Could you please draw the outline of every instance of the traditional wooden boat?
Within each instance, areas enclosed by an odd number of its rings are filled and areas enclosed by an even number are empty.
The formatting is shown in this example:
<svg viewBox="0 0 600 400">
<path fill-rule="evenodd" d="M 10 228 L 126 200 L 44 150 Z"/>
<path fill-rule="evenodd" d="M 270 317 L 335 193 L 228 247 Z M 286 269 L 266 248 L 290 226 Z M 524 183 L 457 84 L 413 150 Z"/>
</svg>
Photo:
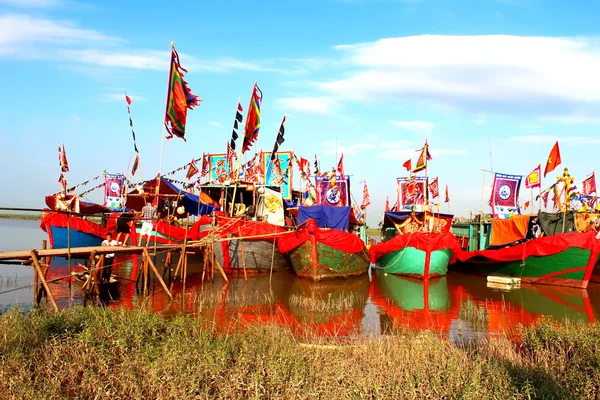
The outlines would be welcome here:
<svg viewBox="0 0 600 400">
<path fill-rule="evenodd" d="M 269 271 L 285 271 L 291 269 L 288 259 L 281 253 L 277 246 L 277 240 L 288 232 L 285 228 L 262 221 L 254 221 L 248 218 L 234 218 L 223 216 L 217 216 L 217 230 L 220 236 L 227 237 L 231 240 L 221 242 L 220 246 L 216 243 L 215 254 L 226 270 L 244 270 L 252 272 Z"/>
<path fill-rule="evenodd" d="M 370 260 L 378 265 L 379 269 L 387 273 L 403 275 L 426 280 L 446 275 L 449 263 L 456 251 L 460 250 L 460 245 L 449 231 L 453 216 L 445 214 L 441 215 L 424 212 L 417 213 L 395 212 L 385 212 L 382 238 L 387 240 L 370 247 Z"/>
<path fill-rule="evenodd" d="M 522 278 L 522 282 L 529 283 L 555 285 L 582 288 L 586 288 L 590 281 L 600 280 L 600 239 L 596 239 L 596 232 L 573 232 L 542 237 L 529 240 L 515 246 L 469 252 L 457 252 L 458 261 L 452 268 L 462 272 L 480 275 L 496 275 Z"/>
<path fill-rule="evenodd" d="M 280 238 L 278 242 L 279 250 L 289 256 L 293 268 L 297 275 L 317 281 L 323 279 L 355 276 L 367 273 L 370 263 L 365 243 L 356 235 L 347 231 L 351 209 L 350 207 L 336 207 L 320 205 L 308 207 L 300 207 L 298 212 L 300 224 L 294 233 Z"/>
</svg>

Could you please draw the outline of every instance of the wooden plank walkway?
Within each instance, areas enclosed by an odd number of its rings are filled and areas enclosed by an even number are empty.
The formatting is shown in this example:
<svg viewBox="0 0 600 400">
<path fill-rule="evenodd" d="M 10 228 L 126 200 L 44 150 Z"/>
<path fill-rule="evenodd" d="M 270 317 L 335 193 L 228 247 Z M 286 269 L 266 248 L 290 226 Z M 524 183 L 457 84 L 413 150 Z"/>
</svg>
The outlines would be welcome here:
<svg viewBox="0 0 600 400">
<path fill-rule="evenodd" d="M 182 249 L 182 244 L 173 244 L 171 245 L 157 245 L 156 248 L 151 245 L 147 247 L 137 246 L 101 246 L 79 247 L 74 247 L 70 249 L 70 253 L 71 257 L 87 257 L 93 252 L 99 255 L 112 253 L 127 254 L 142 254 L 145 248 L 151 251 L 161 252 L 164 251 L 178 251 Z M 18 251 L 10 251 L 0 252 L 0 262 L 8 260 L 30 260 L 32 250 L 20 250 Z M 61 248 L 59 249 L 34 249 L 37 253 L 38 257 L 53 257 L 51 256 L 67 257 L 69 253 L 68 248 Z M 188 249 L 193 246 L 188 245 Z"/>
</svg>

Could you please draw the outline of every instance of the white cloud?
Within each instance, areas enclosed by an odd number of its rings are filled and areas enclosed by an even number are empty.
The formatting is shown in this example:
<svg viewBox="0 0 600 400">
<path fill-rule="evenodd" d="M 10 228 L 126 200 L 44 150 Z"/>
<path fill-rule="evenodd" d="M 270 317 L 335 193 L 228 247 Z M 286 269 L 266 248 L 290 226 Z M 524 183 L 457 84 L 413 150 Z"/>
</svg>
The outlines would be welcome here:
<svg viewBox="0 0 600 400">
<path fill-rule="evenodd" d="M 349 73 L 343 78 L 319 83 L 321 89 L 335 96 L 360 101 L 380 101 L 407 100 L 443 105 L 479 113 L 561 113 L 583 110 L 582 115 L 588 115 L 600 110 L 600 82 L 597 78 L 597 72 L 600 68 L 600 40 L 582 37 L 561 38 L 512 36 L 504 35 L 464 36 L 425 35 L 383 39 L 374 42 L 344 45 L 334 47 L 347 60 Z"/>
<path fill-rule="evenodd" d="M 367 151 L 374 149 L 376 145 L 372 143 L 361 142 L 350 144 L 340 143 L 335 140 L 331 140 L 323 143 L 323 152 L 326 154 L 336 154 L 340 155 L 343 153 L 347 155 L 356 154 L 360 152 Z"/>
<path fill-rule="evenodd" d="M 60 0 L 0 0 L 0 5 L 5 5 L 17 7 L 28 8 L 54 8 L 60 4 Z"/>
<path fill-rule="evenodd" d="M 290 97 L 288 98 L 281 98 L 276 101 L 279 106 L 286 111 L 289 110 L 306 113 L 325 115 L 332 114 L 338 109 L 338 102 L 334 99 L 330 97 Z"/>
<path fill-rule="evenodd" d="M 568 115 L 542 116 L 539 119 L 542 121 L 554 122 L 559 123 L 565 125 L 590 124 L 600 124 L 600 117 L 592 116 L 577 114 L 572 114 Z"/>
<path fill-rule="evenodd" d="M 210 123 L 209 121 L 209 124 L 216 127 L 216 128 L 220 128 L 221 126 L 221 124 L 220 123 L 215 121 L 211 121 Z"/>
<path fill-rule="evenodd" d="M 435 126 L 435 124 L 430 122 L 420 121 L 391 121 L 392 125 L 413 132 L 423 134 L 430 134 Z"/>
<path fill-rule="evenodd" d="M 478 117 L 473 120 L 473 121 L 476 125 L 481 126 L 485 125 L 487 121 L 486 121 L 485 117 L 481 116 Z"/>
</svg>

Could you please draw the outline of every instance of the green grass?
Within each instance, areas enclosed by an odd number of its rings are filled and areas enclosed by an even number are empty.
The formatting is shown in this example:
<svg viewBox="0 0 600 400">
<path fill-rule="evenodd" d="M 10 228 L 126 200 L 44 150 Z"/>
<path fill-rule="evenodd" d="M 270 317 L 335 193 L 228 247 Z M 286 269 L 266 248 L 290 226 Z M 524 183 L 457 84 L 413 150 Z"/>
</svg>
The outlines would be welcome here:
<svg viewBox="0 0 600 400">
<path fill-rule="evenodd" d="M 287 328 L 271 325 L 256 325 L 241 333 L 219 334 L 195 318 L 180 315 L 168 320 L 152 313 L 96 308 L 78 308 L 53 314 L 36 310 L 26 315 L 15 309 L 0 316 L 0 392 L 3 398 L 26 399 L 49 398 L 309 398 L 344 399 L 383 398 L 513 399 L 528 398 L 594 398 L 600 396 L 600 324 L 585 326 L 567 323 L 560 326 L 550 320 L 543 320 L 536 326 L 521 329 L 518 339 L 494 338 L 476 349 L 465 351 L 433 333 L 408 333 L 383 337 L 334 338 L 294 337 Z"/>
<path fill-rule="evenodd" d="M 41 216 L 41 214 L 10 214 L 0 213 L 0 219 L 4 219 L 23 220 L 39 220 Z"/>
<path fill-rule="evenodd" d="M 381 230 L 377 228 L 369 228 L 366 230 L 367 236 L 377 236 L 381 235 Z"/>
</svg>

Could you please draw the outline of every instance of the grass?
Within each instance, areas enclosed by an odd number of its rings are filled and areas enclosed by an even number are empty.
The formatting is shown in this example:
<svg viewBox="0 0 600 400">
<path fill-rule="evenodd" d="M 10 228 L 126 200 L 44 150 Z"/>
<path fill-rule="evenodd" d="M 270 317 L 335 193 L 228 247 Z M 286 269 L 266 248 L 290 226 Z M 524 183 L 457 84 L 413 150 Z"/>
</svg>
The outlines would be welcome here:
<svg viewBox="0 0 600 400">
<path fill-rule="evenodd" d="M 39 220 L 41 216 L 41 214 L 12 214 L 0 213 L 0 219 L 4 219 L 23 220 Z"/>
<path fill-rule="evenodd" d="M 600 396 L 600 324 L 585 326 L 567 322 L 559 326 L 551 320 L 543 319 L 535 326 L 522 328 L 517 341 L 498 337 L 475 350 L 463 351 L 438 335 L 428 333 L 339 339 L 297 338 L 285 328 L 268 325 L 256 325 L 242 333 L 220 335 L 192 317 L 180 315 L 168 320 L 152 313 L 98 308 L 77 308 L 52 314 L 36 310 L 26 315 L 14 308 L 0 317 L 0 392 L 3 398 L 25 399 L 48 398 L 314 398 L 341 399 L 384 398 L 515 399 L 524 398 L 592 398 Z"/>
<path fill-rule="evenodd" d="M 381 230 L 378 228 L 368 228 L 366 231 L 367 236 L 377 236 L 381 235 Z"/>
</svg>

